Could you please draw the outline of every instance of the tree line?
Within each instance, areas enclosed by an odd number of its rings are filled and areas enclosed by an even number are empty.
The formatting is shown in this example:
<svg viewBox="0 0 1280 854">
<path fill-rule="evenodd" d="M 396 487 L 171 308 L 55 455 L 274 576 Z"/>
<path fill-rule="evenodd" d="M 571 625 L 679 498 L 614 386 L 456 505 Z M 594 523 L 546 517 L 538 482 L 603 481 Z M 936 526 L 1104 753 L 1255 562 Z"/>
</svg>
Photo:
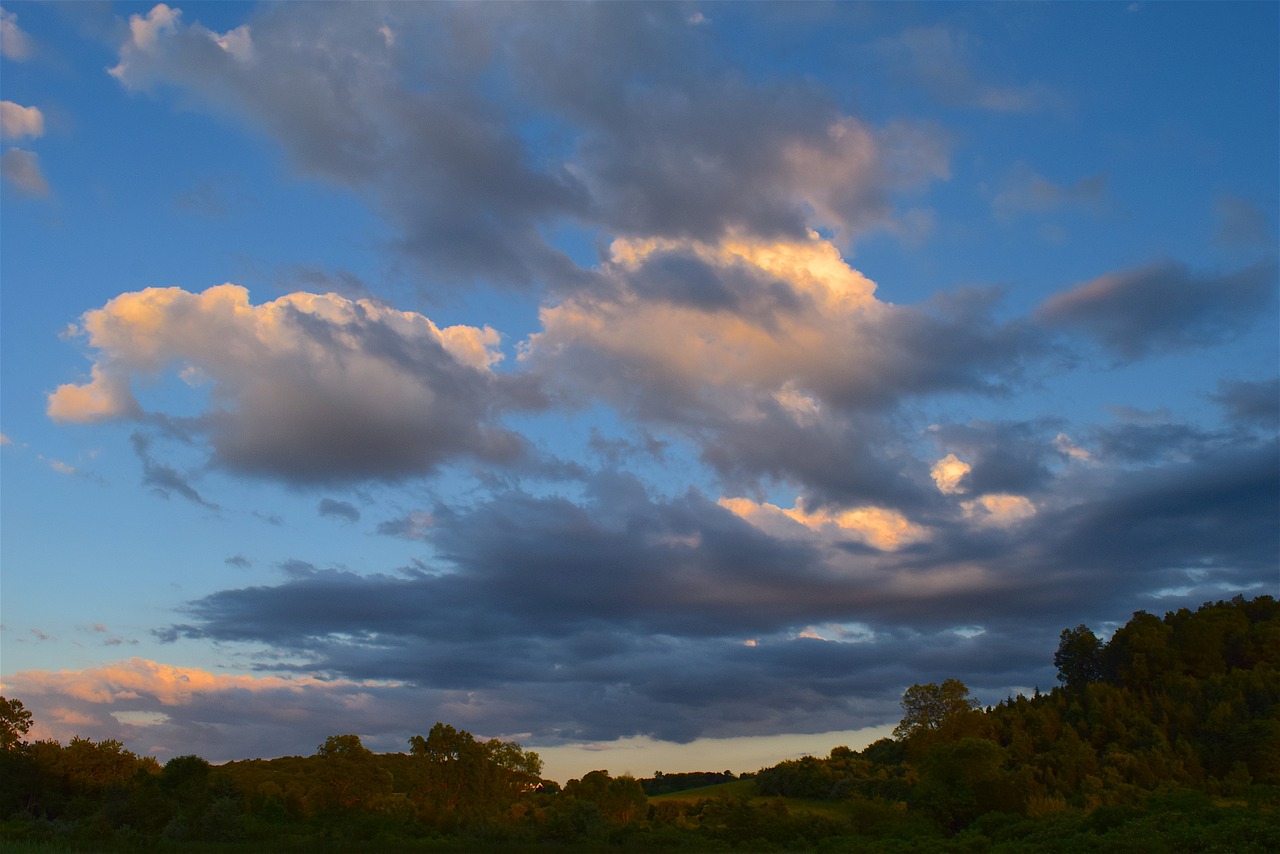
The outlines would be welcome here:
<svg viewBox="0 0 1280 854">
<path fill-rule="evenodd" d="M 0 840 L 38 850 L 192 850 L 352 851 L 522 849 L 921 851 L 932 850 L 1219 850 L 1280 851 L 1280 603 L 1264 595 L 1155 616 L 1141 611 L 1104 642 L 1084 625 L 1062 631 L 1054 658 L 1060 686 L 982 708 L 959 678 L 910 686 L 902 697 L 903 717 L 891 736 L 857 751 L 840 745 L 824 757 L 807 756 L 737 777 L 729 772 L 659 773 L 642 780 L 595 771 L 561 786 L 542 777 L 542 759 L 516 742 L 482 739 L 442 722 L 410 739 L 405 753 L 374 754 L 353 734 L 330 736 L 310 755 L 213 765 L 192 754 L 165 762 L 133 754 L 115 740 L 26 741 L 33 719 L 20 700 L 0 698 Z"/>
</svg>

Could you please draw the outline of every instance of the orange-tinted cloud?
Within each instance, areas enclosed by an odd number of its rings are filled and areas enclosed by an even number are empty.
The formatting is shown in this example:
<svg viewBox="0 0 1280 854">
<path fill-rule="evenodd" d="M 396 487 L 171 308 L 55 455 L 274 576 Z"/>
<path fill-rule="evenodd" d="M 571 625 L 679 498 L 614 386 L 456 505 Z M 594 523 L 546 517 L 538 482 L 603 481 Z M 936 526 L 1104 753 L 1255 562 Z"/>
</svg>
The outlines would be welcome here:
<svg viewBox="0 0 1280 854">
<path fill-rule="evenodd" d="M 350 479 L 373 476 L 397 477 L 428 469 L 451 455 L 468 453 L 496 460 L 518 453 L 519 441 L 488 424 L 494 399 L 492 366 L 502 358 L 496 330 L 466 326 L 441 328 L 419 313 L 398 311 L 368 300 L 350 300 L 335 294 L 295 293 L 255 306 L 245 288 L 225 283 L 196 294 L 177 288 L 153 288 L 121 295 L 83 316 L 79 327 L 96 353 L 89 381 L 62 385 L 48 397 L 48 415 L 59 422 L 86 422 L 143 417 L 144 409 L 131 387 L 132 380 L 174 372 L 192 387 L 209 386 L 208 409 L 190 425 L 209 434 L 216 461 L 235 469 L 305 480 Z"/>
<path fill-rule="evenodd" d="M 762 530 L 781 536 L 794 535 L 802 530 L 805 535 L 818 535 L 829 540 L 855 540 L 883 551 L 894 551 L 906 545 L 928 539 L 930 535 L 926 528 L 912 522 L 900 512 L 880 507 L 866 506 L 840 511 L 817 510 L 809 511 L 798 505 L 789 509 L 766 503 L 758 503 L 746 498 L 721 498 L 719 504 Z M 782 520 L 789 520 L 793 526 Z"/>
</svg>

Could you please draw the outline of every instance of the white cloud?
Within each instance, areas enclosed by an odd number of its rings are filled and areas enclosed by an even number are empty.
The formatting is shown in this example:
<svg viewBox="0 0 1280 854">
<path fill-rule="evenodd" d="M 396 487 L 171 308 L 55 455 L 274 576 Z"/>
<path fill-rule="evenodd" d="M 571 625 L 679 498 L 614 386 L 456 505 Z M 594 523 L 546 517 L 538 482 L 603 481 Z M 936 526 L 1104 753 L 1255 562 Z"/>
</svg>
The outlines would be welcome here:
<svg viewBox="0 0 1280 854">
<path fill-rule="evenodd" d="M 152 8 L 145 16 L 135 14 L 130 17 L 130 29 L 132 45 L 142 50 L 147 50 L 153 47 L 162 34 L 173 32 L 179 24 L 181 17 L 181 10 L 172 8 L 162 3 Z"/>
<path fill-rule="evenodd" d="M 0 8 L 0 56 L 15 61 L 23 61 L 29 58 L 33 52 L 33 43 L 27 34 L 18 27 L 16 14 Z"/>
<path fill-rule="evenodd" d="M 215 43 L 226 52 L 242 63 L 251 63 L 254 58 L 254 49 L 249 25 L 242 25 L 231 30 L 224 34 L 210 34 Z"/>
<path fill-rule="evenodd" d="M 34 106 L 23 106 L 11 101 L 5 100 L 0 102 L 0 139 L 20 139 L 26 137 L 41 137 L 44 132 L 44 118 L 42 112 Z"/>
</svg>

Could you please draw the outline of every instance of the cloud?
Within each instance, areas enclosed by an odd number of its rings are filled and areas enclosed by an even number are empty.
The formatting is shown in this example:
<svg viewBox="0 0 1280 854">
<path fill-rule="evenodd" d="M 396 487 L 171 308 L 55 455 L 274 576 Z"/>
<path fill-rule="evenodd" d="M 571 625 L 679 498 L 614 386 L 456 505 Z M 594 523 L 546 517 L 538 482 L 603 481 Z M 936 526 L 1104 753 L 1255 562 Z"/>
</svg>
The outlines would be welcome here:
<svg viewBox="0 0 1280 854">
<path fill-rule="evenodd" d="M 404 5 L 388 10 L 358 4 L 303 11 L 288 4 L 264 10 L 232 33 L 216 33 L 162 5 L 133 18 L 112 73 L 127 88 L 149 91 L 174 86 L 215 112 L 229 112 L 267 130 L 303 173 L 353 188 L 399 231 L 394 245 L 425 265 L 433 281 L 478 279 L 523 285 L 539 279 L 564 287 L 590 278 L 544 237 L 557 223 L 606 229 L 613 233 L 715 241 L 734 231 L 766 238 L 802 238 L 810 226 L 837 230 L 845 241 L 876 227 L 910 234 L 922 214 L 898 215 L 893 198 L 949 175 L 946 141 L 931 127 L 897 123 L 876 129 L 840 112 L 811 86 L 749 83 L 709 55 L 679 7 L 618 4 L 568 8 L 467 5 Z M 546 128 L 522 121 L 531 104 L 547 112 Z M 672 75 L 673 63 L 696 74 Z"/>
<path fill-rule="evenodd" d="M 1003 189 L 993 198 L 992 204 L 996 217 L 1005 221 L 1023 213 L 1044 213 L 1067 206 L 1080 207 L 1097 210 L 1104 203 L 1108 177 L 1103 174 L 1088 176 L 1068 185 L 1059 185 L 1037 174 L 1024 164 L 1019 164 L 1006 178 Z"/>
<path fill-rule="evenodd" d="M 413 540 L 421 540 L 426 539 L 429 529 L 436 523 L 433 517 L 429 512 L 415 511 L 401 518 L 384 521 L 378 525 L 377 530 L 379 534 L 398 537 Z"/>
<path fill-rule="evenodd" d="M 841 514 L 732 499 L 715 502 L 694 492 L 671 499 L 652 496 L 634 477 L 605 472 L 586 481 L 583 501 L 508 491 L 470 509 L 436 506 L 420 534 L 438 557 L 431 563 L 375 576 L 298 564 L 282 584 L 220 591 L 189 603 L 184 621 L 163 634 L 272 651 L 263 664 L 352 680 L 394 680 L 425 690 L 470 692 L 478 719 L 516 721 L 538 741 L 646 735 L 670 739 L 818 730 L 892 720 L 905 684 L 960 673 L 994 701 L 1016 686 L 1051 682 L 1051 651 L 1062 626 L 1121 619 L 1139 608 L 1164 609 L 1264 587 L 1273 580 L 1280 492 L 1280 451 L 1275 442 L 1237 439 L 1203 443 L 1191 458 L 1131 469 L 1107 463 L 1060 469 L 1056 486 L 1033 497 L 1013 493 L 941 496 L 920 520 L 879 512 Z"/>
<path fill-rule="evenodd" d="M 1036 514 L 1035 505 L 1024 496 L 1005 494 L 987 494 L 973 500 L 962 502 L 961 506 L 966 516 L 983 526 L 1007 527 L 1025 521 Z"/>
<path fill-rule="evenodd" d="M 1216 244 L 1230 248 L 1247 249 L 1275 247 L 1276 241 L 1275 227 L 1266 212 L 1248 200 L 1233 196 L 1220 196 L 1214 204 L 1215 228 L 1213 239 Z"/>
<path fill-rule="evenodd" d="M 260 756 L 313 753 L 327 735 L 355 730 L 374 735 L 373 744 L 378 750 L 402 750 L 408 736 L 429 726 L 412 707 L 432 695 L 389 683 L 218 674 L 196 668 L 178 667 L 137 657 L 74 671 L 18 671 L 5 679 L 5 694 L 20 695 L 36 720 L 31 736 L 68 741 L 74 734 L 97 739 L 118 738 L 163 761 L 176 755 L 197 753 L 216 762 Z M 441 706 L 447 697 L 437 692 L 434 698 Z"/>
<path fill-rule="evenodd" d="M 0 8 L 0 55 L 7 59 L 20 62 L 30 58 L 34 51 L 34 44 L 28 35 L 18 26 L 16 14 Z"/>
<path fill-rule="evenodd" d="M 44 116 L 37 107 L 25 107 L 11 101 L 5 100 L 0 102 L 0 139 L 20 139 L 26 137 L 36 138 L 42 136 L 44 132 Z"/>
<path fill-rule="evenodd" d="M 40 168 L 38 155 L 33 152 L 18 148 L 11 148 L 0 154 L 0 176 L 24 195 L 39 198 L 48 197 L 50 190 L 49 186 Z"/>
<path fill-rule="evenodd" d="M 321 498 L 317 508 L 319 515 L 339 518 L 351 523 L 357 522 L 361 517 L 360 511 L 350 503 L 330 498 Z"/>
<path fill-rule="evenodd" d="M 442 329 L 420 314 L 397 311 L 367 300 L 349 300 L 339 296 L 295 293 L 261 305 L 251 305 L 246 289 L 228 283 L 197 294 L 170 287 L 123 294 L 81 318 L 81 328 L 96 353 L 88 383 L 62 385 L 48 397 L 48 415 L 58 422 L 83 422 L 164 417 L 169 428 L 208 438 L 212 463 L 245 474 L 276 477 L 297 483 L 354 481 L 373 477 L 394 479 L 427 472 L 450 460 L 464 455 L 500 465 L 518 459 L 523 452 L 522 440 L 494 423 L 494 411 L 506 398 L 509 384 L 490 369 L 501 358 L 496 331 L 456 325 Z M 172 370 L 207 398 L 207 408 L 197 417 L 179 419 L 147 412 L 131 390 L 133 378 L 155 377 Z"/>
<path fill-rule="evenodd" d="M 946 494 L 1025 493 L 1046 489 L 1053 479 L 1052 467 L 1060 452 L 1056 437 L 1050 442 L 1047 437 L 1054 424 L 1046 422 L 990 421 L 976 420 L 961 424 L 951 423 L 931 426 L 927 434 L 950 453 L 930 471 L 938 490 Z"/>
<path fill-rule="evenodd" d="M 236 554 L 225 559 L 224 562 L 226 565 L 233 566 L 244 569 L 251 566 L 252 562 L 242 554 Z"/>
<path fill-rule="evenodd" d="M 57 460 L 48 460 L 51 469 L 60 474 L 69 475 L 73 475 L 78 474 L 77 470 L 72 466 L 61 461 Z"/>
<path fill-rule="evenodd" d="M 723 498 L 719 504 L 757 527 L 779 536 L 796 536 L 795 525 L 805 529 L 804 536 L 816 531 L 834 541 L 840 540 L 858 542 L 882 551 L 895 551 L 903 547 L 929 538 L 930 534 L 925 528 L 910 521 L 900 512 L 877 507 L 865 506 L 837 512 L 822 510 L 810 511 L 800 506 L 785 509 L 769 503 L 760 504 L 745 498 Z"/>
<path fill-rule="evenodd" d="M 1003 85 L 981 81 L 973 71 L 973 55 L 977 46 L 967 33 L 940 25 L 931 27 L 908 29 L 896 38 L 879 40 L 875 50 L 900 76 L 921 86 L 944 104 L 1007 113 L 1035 112 L 1057 103 L 1058 98 L 1046 85 L 1034 82 L 1017 85 Z"/>
<path fill-rule="evenodd" d="M 1037 319 L 1046 326 L 1078 330 L 1093 338 L 1121 362 L 1133 361 L 1144 356 L 1224 343 L 1242 333 L 1275 301 L 1277 264 L 1269 261 L 1224 274 L 1195 274 L 1182 264 L 1166 262 L 1105 275 L 1048 298 L 1037 310 Z"/>
<path fill-rule="evenodd" d="M 143 484 L 151 487 L 155 493 L 166 499 L 175 493 L 191 502 L 212 510 L 220 509 L 218 505 L 203 498 L 197 490 L 191 485 L 189 477 L 173 467 L 155 460 L 150 451 L 152 442 L 151 437 L 141 432 L 135 432 L 130 436 L 135 452 L 143 466 Z"/>
<path fill-rule="evenodd" d="M 1211 395 L 1211 399 L 1220 404 L 1230 419 L 1236 423 L 1251 423 L 1263 427 L 1280 427 L 1280 377 L 1259 381 L 1220 381 L 1218 393 Z"/>
<path fill-rule="evenodd" d="M 898 306 L 876 300 L 874 283 L 846 263 L 832 243 L 813 235 L 803 240 L 765 243 L 740 238 L 714 244 L 669 240 L 618 240 L 600 274 L 602 286 L 541 309 L 542 330 L 522 346 L 521 361 L 535 376 L 573 398 L 608 401 L 627 416 L 680 429 L 702 449 L 702 458 L 732 485 L 750 489 L 757 478 L 793 478 L 843 505 L 896 506 L 921 492 L 927 473 L 904 452 L 902 434 L 885 419 L 904 401 L 950 391 L 996 393 L 1017 383 L 1021 370 L 1040 348 L 1023 322 L 996 323 L 990 316 L 992 294 L 963 291 L 921 306 Z"/>
<path fill-rule="evenodd" d="M 945 494 L 953 494 L 965 492 L 965 488 L 962 484 L 962 480 L 971 470 L 971 466 L 956 457 L 954 453 L 951 453 L 934 464 L 930 471 L 932 477 L 939 490 Z"/>
</svg>

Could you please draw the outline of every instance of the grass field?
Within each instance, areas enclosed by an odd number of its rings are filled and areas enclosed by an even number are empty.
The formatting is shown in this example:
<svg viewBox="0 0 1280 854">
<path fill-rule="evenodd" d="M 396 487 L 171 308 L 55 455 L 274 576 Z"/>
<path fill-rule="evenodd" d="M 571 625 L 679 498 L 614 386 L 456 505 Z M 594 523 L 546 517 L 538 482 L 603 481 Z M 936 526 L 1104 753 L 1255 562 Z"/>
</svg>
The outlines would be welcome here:
<svg viewBox="0 0 1280 854">
<path fill-rule="evenodd" d="M 651 796 L 650 802 L 691 801 L 726 798 L 733 799 L 744 798 L 754 805 L 784 803 L 789 812 L 814 814 L 834 819 L 848 819 L 852 816 L 849 806 L 842 802 L 756 795 L 754 780 L 750 779 L 740 779 L 714 785 Z"/>
</svg>

